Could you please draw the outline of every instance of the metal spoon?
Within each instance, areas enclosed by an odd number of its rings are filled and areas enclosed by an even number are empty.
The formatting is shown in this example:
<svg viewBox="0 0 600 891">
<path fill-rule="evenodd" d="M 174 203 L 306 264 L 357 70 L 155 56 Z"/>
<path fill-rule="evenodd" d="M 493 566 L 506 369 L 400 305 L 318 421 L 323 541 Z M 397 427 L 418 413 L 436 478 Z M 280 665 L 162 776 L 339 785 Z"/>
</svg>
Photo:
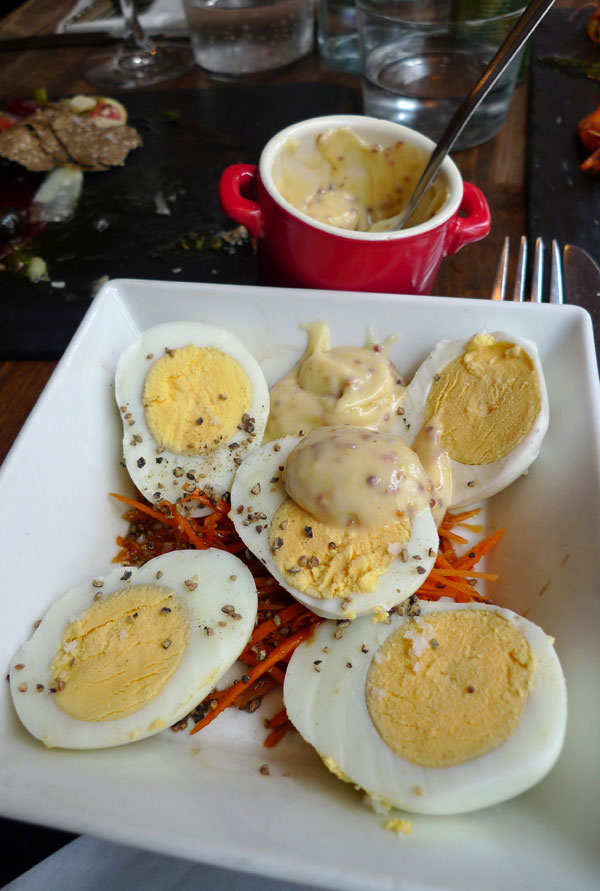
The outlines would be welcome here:
<svg viewBox="0 0 600 891">
<path fill-rule="evenodd" d="M 457 109 L 443 133 L 406 205 L 395 217 L 382 221 L 371 228 L 371 231 L 388 231 L 401 229 L 412 215 L 443 161 L 475 110 L 504 72 L 515 56 L 520 50 L 553 4 L 555 0 L 534 0 L 527 5 L 522 15 L 508 35 L 482 75 L 465 99 Z"/>
</svg>

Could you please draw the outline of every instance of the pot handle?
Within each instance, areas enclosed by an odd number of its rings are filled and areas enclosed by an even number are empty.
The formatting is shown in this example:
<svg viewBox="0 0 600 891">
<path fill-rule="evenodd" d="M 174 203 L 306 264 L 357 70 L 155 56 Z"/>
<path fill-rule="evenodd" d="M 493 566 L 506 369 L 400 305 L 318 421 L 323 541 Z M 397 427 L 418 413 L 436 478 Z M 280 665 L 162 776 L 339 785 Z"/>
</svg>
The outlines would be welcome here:
<svg viewBox="0 0 600 891">
<path fill-rule="evenodd" d="M 471 243 L 482 239 L 489 233 L 491 226 L 491 215 L 487 200 L 479 188 L 468 182 L 463 183 L 463 197 L 457 213 L 452 221 L 452 225 L 449 229 L 446 240 L 445 251 L 446 256 L 453 255 L 465 246 Z"/>
<path fill-rule="evenodd" d="M 222 209 L 233 220 L 244 225 L 253 237 L 257 237 L 261 230 L 263 217 L 261 208 L 258 202 L 245 197 L 244 192 L 248 193 L 255 188 L 258 172 L 258 166 L 247 164 L 236 164 L 228 166 L 222 173 L 219 182 L 219 197 Z"/>
</svg>

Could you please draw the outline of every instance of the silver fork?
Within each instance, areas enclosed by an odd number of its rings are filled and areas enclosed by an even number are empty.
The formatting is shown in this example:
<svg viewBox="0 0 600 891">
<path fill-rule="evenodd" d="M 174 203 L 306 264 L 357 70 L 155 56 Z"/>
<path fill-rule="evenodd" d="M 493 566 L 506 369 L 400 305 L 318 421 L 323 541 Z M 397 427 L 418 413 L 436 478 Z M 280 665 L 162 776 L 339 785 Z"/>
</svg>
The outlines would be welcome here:
<svg viewBox="0 0 600 891">
<path fill-rule="evenodd" d="M 544 268 L 544 256 L 545 250 L 543 240 L 538 237 L 535 243 L 534 259 L 531 274 L 531 281 L 529 293 L 529 301 L 535 303 L 543 302 Z M 550 285 L 548 299 L 548 303 L 564 304 L 564 294 L 561 255 L 559 246 L 557 241 L 553 239 L 551 249 L 551 262 Z M 506 292 L 510 244 L 510 238 L 506 237 L 503 244 L 490 296 L 492 300 L 501 301 L 506 299 Z M 515 277 L 511 299 L 516 302 L 524 302 L 527 279 L 527 263 L 528 245 L 526 236 L 521 236 L 519 252 Z"/>
</svg>

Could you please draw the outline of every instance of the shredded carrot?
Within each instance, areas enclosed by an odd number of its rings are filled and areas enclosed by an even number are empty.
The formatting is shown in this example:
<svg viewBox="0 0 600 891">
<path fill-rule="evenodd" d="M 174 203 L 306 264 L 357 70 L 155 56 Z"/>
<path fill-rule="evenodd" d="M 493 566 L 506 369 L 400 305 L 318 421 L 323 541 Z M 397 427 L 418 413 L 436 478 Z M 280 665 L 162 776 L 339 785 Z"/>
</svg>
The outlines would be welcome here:
<svg viewBox="0 0 600 891">
<path fill-rule="evenodd" d="M 447 512 L 442 520 L 441 527 L 446 528 L 451 528 L 456 525 L 464 524 L 465 520 L 470 519 L 480 514 L 481 508 L 473 508 L 458 514 Z"/>
<path fill-rule="evenodd" d="M 448 539 L 450 541 L 455 542 L 461 544 L 467 544 L 469 540 L 449 530 L 450 529 L 445 529 L 440 526 L 439 530 L 438 528 L 439 537 Z"/>
<path fill-rule="evenodd" d="M 195 488 L 191 491 L 186 493 L 179 501 L 179 503 L 186 503 L 192 501 L 196 501 L 205 506 L 211 508 L 216 512 L 225 515 L 229 513 L 230 505 L 224 500 L 214 495 L 209 495 L 202 490 Z"/>
<path fill-rule="evenodd" d="M 232 704 L 241 710 L 245 710 L 252 711 L 259 707 L 263 696 L 281 685 L 281 681 L 271 676 L 270 672 L 276 670 L 274 666 L 270 671 L 261 676 L 252 683 L 236 698 Z"/>
<path fill-rule="evenodd" d="M 288 720 L 286 723 L 275 729 L 270 732 L 264 741 L 263 745 L 266 747 L 273 747 L 278 744 L 281 739 L 293 728 L 292 722 Z"/>
<path fill-rule="evenodd" d="M 137 509 L 159 521 L 167 523 L 168 521 L 164 514 L 159 511 L 152 508 L 146 504 L 116 493 L 109 493 L 111 497 L 113 497 L 119 501 Z"/>
<path fill-rule="evenodd" d="M 257 679 L 286 655 L 294 650 L 313 630 L 314 625 L 310 625 L 285 640 L 251 671 L 247 681 L 241 681 L 233 685 L 220 700 L 215 708 L 208 712 L 195 726 L 189 733 L 193 735 L 208 725 L 244 691 L 248 685 Z"/>
<path fill-rule="evenodd" d="M 484 556 L 500 541 L 504 532 L 503 527 L 477 543 L 467 554 L 457 560 L 455 564 L 457 568 L 470 568 L 475 565 Z"/>
<path fill-rule="evenodd" d="M 442 597 L 451 597 L 460 602 L 467 602 L 482 599 L 472 587 L 466 583 L 462 584 L 452 579 L 447 579 L 442 583 L 431 585 L 424 585 L 419 590 L 418 595 L 420 599 L 433 600 L 438 600 Z"/>
<path fill-rule="evenodd" d="M 260 664 L 261 660 L 252 651 L 245 649 L 238 658 L 239 661 L 246 665 L 253 666 Z M 283 685 L 285 674 L 283 671 L 276 666 L 272 666 L 268 671 L 268 673 L 278 684 Z"/>
<path fill-rule="evenodd" d="M 289 720 L 285 706 L 271 718 L 266 722 L 267 726 L 273 729 L 281 726 Z"/>
<path fill-rule="evenodd" d="M 238 554 L 251 570 L 257 588 L 258 608 L 255 628 L 248 642 L 238 660 L 250 669 L 243 679 L 222 690 L 213 690 L 189 716 L 197 722 L 190 732 L 194 735 L 230 706 L 254 712 L 268 692 L 283 685 L 287 663 L 296 648 L 322 620 L 294 599 L 265 569 L 264 565 L 249 552 L 239 537 L 229 516 L 230 506 L 228 501 L 196 489 L 187 493 L 175 504 L 163 501 L 157 506 L 113 493 L 113 497 L 129 507 L 124 516 L 130 523 L 130 534 L 116 538 L 120 549 L 115 561 L 132 565 L 142 565 L 154 556 L 173 550 L 191 548 L 202 550 L 213 547 Z M 486 597 L 478 592 L 474 585 L 476 580 L 496 581 L 497 574 L 474 570 L 475 566 L 497 544 L 503 533 L 501 529 L 482 539 L 458 557 L 457 546 L 468 545 L 468 539 L 458 533 L 457 528 L 473 533 L 480 529 L 469 521 L 479 513 L 479 509 L 471 509 L 456 513 L 446 513 L 439 528 L 439 547 L 434 567 L 416 594 L 422 600 L 435 600 L 448 595 L 460 603 L 486 601 Z M 268 747 L 276 745 L 293 727 L 284 708 L 266 723 L 269 732 L 263 743 Z M 192 500 L 211 508 L 213 512 L 199 517 L 186 516 L 179 505 Z"/>
<path fill-rule="evenodd" d="M 295 603 L 281 611 L 278 615 L 279 621 L 276 623 L 274 619 L 268 619 L 260 625 L 256 627 L 250 638 L 250 643 L 255 644 L 261 641 L 270 634 L 277 631 L 278 627 L 291 621 L 291 620 L 304 615 L 309 616 L 315 615 L 299 603 Z"/>
<path fill-rule="evenodd" d="M 265 739 L 263 745 L 266 747 L 274 747 L 289 731 L 293 729 L 293 725 L 288 716 L 285 708 L 283 708 L 271 718 L 265 722 L 266 726 L 271 730 Z"/>
<path fill-rule="evenodd" d="M 470 570 L 458 569 L 455 567 L 448 569 L 436 568 L 436 576 L 455 576 L 475 578 L 480 578 L 495 581 L 498 579 L 498 575 L 493 573 L 486 573 Z"/>
<path fill-rule="evenodd" d="M 208 544 L 195 533 L 189 521 L 181 515 L 173 514 L 171 518 L 173 524 L 181 533 L 195 548 L 200 550 L 208 548 Z"/>
<path fill-rule="evenodd" d="M 164 535 L 158 535 L 158 547 L 153 547 L 156 530 L 144 527 L 149 540 L 147 548 L 137 546 L 134 538 L 129 536 L 119 541 L 121 548 L 114 561 L 136 565 L 140 565 L 148 559 L 168 550 L 190 548 L 202 550 L 213 547 L 236 553 L 244 550 L 245 546 L 236 533 L 232 522 L 227 514 L 231 507 L 225 501 L 214 496 L 208 496 L 198 490 L 193 491 L 181 499 L 176 506 L 164 500 L 155 508 L 144 502 L 114 493 L 109 494 L 132 509 L 125 516 L 134 525 L 142 523 L 145 516 L 170 529 L 170 538 L 166 539 Z M 188 517 L 181 513 L 179 505 L 195 497 L 199 503 L 210 507 L 214 512 L 201 517 Z M 171 547 L 166 547 L 170 541 Z"/>
</svg>

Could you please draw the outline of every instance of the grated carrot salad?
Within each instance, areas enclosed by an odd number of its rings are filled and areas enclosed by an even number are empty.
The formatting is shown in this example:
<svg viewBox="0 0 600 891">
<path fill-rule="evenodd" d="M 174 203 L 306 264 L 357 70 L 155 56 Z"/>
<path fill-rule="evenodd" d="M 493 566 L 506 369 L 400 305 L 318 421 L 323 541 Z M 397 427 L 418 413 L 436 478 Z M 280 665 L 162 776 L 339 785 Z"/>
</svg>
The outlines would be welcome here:
<svg viewBox="0 0 600 891">
<path fill-rule="evenodd" d="M 140 567 L 150 559 L 173 550 L 219 548 L 234 554 L 244 561 L 253 574 L 258 596 L 258 612 L 254 631 L 238 660 L 249 671 L 225 689 L 212 691 L 189 715 L 172 729 L 179 730 L 187 728 L 190 717 L 193 722 L 192 734 L 200 731 L 230 705 L 253 713 L 267 693 L 283 684 L 287 664 L 294 650 L 323 619 L 296 601 L 268 572 L 246 547 L 239 537 L 229 516 L 230 503 L 226 500 L 196 488 L 175 504 L 163 500 L 156 506 L 111 492 L 113 497 L 129 507 L 123 515 L 130 525 L 127 535 L 116 537 L 120 549 L 113 562 Z M 475 586 L 479 579 L 495 581 L 498 575 L 480 572 L 475 569 L 480 560 L 498 543 L 503 533 L 501 529 L 481 539 L 472 547 L 459 556 L 456 548 L 470 543 L 458 530 L 479 531 L 470 521 L 479 514 L 479 508 L 457 513 L 447 512 L 439 528 L 439 548 L 434 567 L 416 593 L 417 598 L 428 600 L 451 597 L 458 602 L 488 602 L 488 598 L 478 592 Z M 284 708 L 264 723 L 269 732 L 264 742 L 265 747 L 275 746 L 292 727 Z M 183 514 L 181 505 L 192 500 L 213 509 L 204 517 L 188 517 Z"/>
</svg>

